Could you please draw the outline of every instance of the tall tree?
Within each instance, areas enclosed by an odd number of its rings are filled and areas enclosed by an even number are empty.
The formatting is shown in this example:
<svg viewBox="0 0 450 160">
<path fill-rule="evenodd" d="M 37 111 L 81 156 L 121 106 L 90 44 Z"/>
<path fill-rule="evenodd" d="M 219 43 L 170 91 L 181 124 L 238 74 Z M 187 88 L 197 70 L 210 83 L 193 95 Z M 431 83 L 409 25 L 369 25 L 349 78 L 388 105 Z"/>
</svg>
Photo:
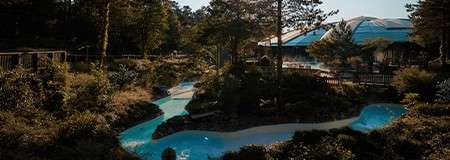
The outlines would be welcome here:
<svg viewBox="0 0 450 160">
<path fill-rule="evenodd" d="M 264 27 L 261 22 L 261 8 L 254 6 L 265 6 L 261 3 L 265 3 L 268 1 L 248 0 L 212 0 L 208 12 L 208 16 L 203 29 L 205 34 L 209 35 L 210 40 L 214 40 L 218 44 L 222 45 L 230 50 L 232 55 L 232 63 L 234 64 L 239 61 L 239 56 L 248 45 L 261 39 Z"/>
<path fill-rule="evenodd" d="M 141 0 L 144 8 L 144 16 L 142 24 L 142 40 L 141 47 L 144 55 L 148 55 L 156 53 L 157 49 L 163 44 L 167 34 L 166 34 L 169 28 L 168 23 L 169 10 L 169 6 L 168 1 L 164 0 Z"/>
<path fill-rule="evenodd" d="M 99 53 L 101 57 L 100 61 L 100 65 L 104 65 L 109 47 L 110 47 L 111 29 L 112 24 L 117 22 L 111 21 L 113 17 L 116 18 L 120 17 L 123 18 L 121 13 L 128 13 L 124 10 L 130 9 L 129 4 L 133 1 L 129 0 L 94 0 L 84 1 L 78 0 L 74 3 L 79 5 L 79 9 L 81 10 L 81 15 L 87 19 L 96 26 L 97 33 L 98 37 L 98 47 Z"/>
<path fill-rule="evenodd" d="M 328 17 L 333 15 L 337 13 L 338 11 L 325 12 L 318 7 L 323 3 L 321 0 L 276 0 L 277 4 L 276 16 L 277 26 L 277 74 L 276 83 L 278 91 L 277 103 L 280 108 L 282 106 L 281 97 L 281 81 L 282 71 L 283 57 L 282 44 L 283 46 L 282 37 L 282 32 L 284 28 L 288 27 L 297 29 L 301 29 L 305 30 L 320 26 Z"/>
<path fill-rule="evenodd" d="M 335 67 L 345 67 L 349 65 L 348 60 L 353 57 L 359 56 L 361 52 L 361 48 L 355 43 L 353 37 L 352 29 L 343 19 L 331 30 L 329 35 L 320 41 L 314 42 L 307 48 L 307 52 L 314 56 L 316 58 L 330 66 Z"/>
<path fill-rule="evenodd" d="M 176 3 L 172 1 L 170 8 L 168 11 L 168 16 L 167 21 L 168 25 L 167 34 L 164 46 L 165 51 L 169 52 L 173 51 L 178 50 L 182 47 L 182 28 L 181 23 L 179 17 L 180 13 L 177 13 L 181 11 Z"/>
<path fill-rule="evenodd" d="M 439 48 L 440 56 L 440 61 L 442 65 L 447 64 L 447 60 L 449 55 L 450 21 L 449 22 L 450 6 L 450 1 L 446 0 L 421 0 L 416 4 L 410 4 L 406 5 L 407 9 L 411 13 L 410 17 L 413 23 L 414 28 L 413 31 L 413 35 L 415 36 L 415 40 L 421 40 L 422 44 L 428 45 L 426 44 L 435 43 L 437 39 L 440 44 L 440 50 Z"/>
</svg>

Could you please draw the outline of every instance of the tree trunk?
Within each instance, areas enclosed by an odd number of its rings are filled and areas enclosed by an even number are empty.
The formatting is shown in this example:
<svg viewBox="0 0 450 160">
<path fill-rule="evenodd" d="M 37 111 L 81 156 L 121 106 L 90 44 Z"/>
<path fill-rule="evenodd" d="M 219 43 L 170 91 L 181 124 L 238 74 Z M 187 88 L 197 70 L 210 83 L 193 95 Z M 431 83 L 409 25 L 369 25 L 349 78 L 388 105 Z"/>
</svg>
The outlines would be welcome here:
<svg viewBox="0 0 450 160">
<path fill-rule="evenodd" d="M 106 0 L 105 11 L 102 34 L 101 45 L 101 53 L 100 51 L 101 57 L 100 64 L 102 67 L 104 66 L 106 62 L 106 58 L 107 54 L 106 54 L 108 47 L 109 39 L 110 21 L 110 2 L 107 0 Z"/>
<path fill-rule="evenodd" d="M 444 49 L 444 53 L 446 56 L 446 61 L 448 59 L 450 55 L 449 50 L 450 52 L 449 45 L 449 37 L 450 39 L 449 33 L 445 33 L 446 36 L 445 41 Z M 448 62 L 444 63 L 447 64 L 447 63 Z"/>
<path fill-rule="evenodd" d="M 282 19 L 282 0 L 277 0 L 277 69 L 276 83 L 277 93 L 277 97 L 276 101 L 278 108 L 281 108 L 282 106 L 281 97 L 282 99 L 281 92 L 281 87 L 282 67 L 283 59 L 282 50 L 282 30 L 283 26 Z"/>
<path fill-rule="evenodd" d="M 443 66 L 447 64 L 446 61 L 447 63 L 447 57 L 448 51 L 447 46 L 448 48 L 447 42 L 448 44 L 447 36 L 446 34 L 442 34 L 441 38 L 440 51 L 440 59 L 441 63 Z"/>
<path fill-rule="evenodd" d="M 239 43 L 239 39 L 238 37 L 234 37 L 232 48 L 232 64 L 235 65 L 238 61 L 238 53 Z"/>
</svg>

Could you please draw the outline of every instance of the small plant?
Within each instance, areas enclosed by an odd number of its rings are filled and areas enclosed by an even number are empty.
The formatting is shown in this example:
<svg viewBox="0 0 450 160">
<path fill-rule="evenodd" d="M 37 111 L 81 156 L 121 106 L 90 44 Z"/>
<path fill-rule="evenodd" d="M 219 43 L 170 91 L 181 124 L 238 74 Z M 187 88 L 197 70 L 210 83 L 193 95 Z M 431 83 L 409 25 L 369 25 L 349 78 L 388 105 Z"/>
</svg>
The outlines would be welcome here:
<svg viewBox="0 0 450 160">
<path fill-rule="evenodd" d="M 418 93 L 424 101 L 431 101 L 434 97 L 435 74 L 428 72 L 427 71 L 415 68 L 407 68 L 395 72 L 395 75 L 392 83 L 394 87 L 398 90 L 400 94 L 411 93 Z"/>
<path fill-rule="evenodd" d="M 134 84 L 138 76 L 138 73 L 135 71 L 129 69 L 129 68 L 122 64 L 120 64 L 117 72 L 111 72 L 109 76 L 112 82 L 118 86 L 120 88 L 122 88 L 128 85 Z"/>
<path fill-rule="evenodd" d="M 409 107 L 415 106 L 416 105 L 420 103 L 420 95 L 416 93 L 407 93 L 406 95 L 405 93 L 405 97 L 401 102 L 401 103 Z"/>
<path fill-rule="evenodd" d="M 438 83 L 436 87 L 437 89 L 436 97 L 437 97 L 436 101 L 442 103 L 450 103 L 450 79 L 448 79 L 444 81 Z"/>
</svg>

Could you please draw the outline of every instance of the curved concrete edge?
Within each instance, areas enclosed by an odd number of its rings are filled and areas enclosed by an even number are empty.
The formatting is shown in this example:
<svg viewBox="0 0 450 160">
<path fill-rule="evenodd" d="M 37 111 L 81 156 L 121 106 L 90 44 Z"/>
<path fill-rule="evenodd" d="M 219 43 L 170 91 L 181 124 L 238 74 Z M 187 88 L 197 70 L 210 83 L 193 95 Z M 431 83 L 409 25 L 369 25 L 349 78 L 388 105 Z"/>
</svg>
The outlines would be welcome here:
<svg viewBox="0 0 450 160">
<path fill-rule="evenodd" d="M 280 133 L 284 132 L 285 133 L 294 133 L 298 131 L 326 130 L 342 128 L 349 126 L 353 122 L 360 118 L 358 117 L 351 118 L 342 120 L 320 123 L 292 123 L 275 125 L 271 125 L 254 127 L 238 131 L 232 132 L 221 132 L 209 131 L 189 130 L 178 132 L 170 135 L 158 140 L 153 140 L 156 142 L 173 137 L 185 135 L 197 134 L 206 135 L 212 135 L 219 136 L 227 138 L 232 138 L 246 136 L 256 134 Z"/>
</svg>

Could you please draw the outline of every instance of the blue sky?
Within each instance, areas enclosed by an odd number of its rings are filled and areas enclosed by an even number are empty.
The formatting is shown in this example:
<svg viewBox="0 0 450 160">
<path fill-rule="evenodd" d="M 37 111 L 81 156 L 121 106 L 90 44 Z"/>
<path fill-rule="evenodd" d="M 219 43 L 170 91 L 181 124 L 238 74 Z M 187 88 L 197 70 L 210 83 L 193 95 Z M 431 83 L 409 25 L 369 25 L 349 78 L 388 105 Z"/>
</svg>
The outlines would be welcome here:
<svg viewBox="0 0 450 160">
<path fill-rule="evenodd" d="M 342 18 L 347 19 L 354 17 L 361 16 L 370 16 L 382 18 L 406 18 L 408 14 L 407 13 L 405 7 L 404 9 L 405 4 L 417 2 L 419 0 L 323 0 L 323 9 L 329 11 L 334 9 L 338 9 L 340 10 L 339 14 L 335 16 L 330 18 L 329 21 L 334 21 L 342 19 Z M 188 5 L 195 10 L 200 8 L 201 6 L 208 5 L 210 0 L 176 0 L 181 6 Z"/>
</svg>

